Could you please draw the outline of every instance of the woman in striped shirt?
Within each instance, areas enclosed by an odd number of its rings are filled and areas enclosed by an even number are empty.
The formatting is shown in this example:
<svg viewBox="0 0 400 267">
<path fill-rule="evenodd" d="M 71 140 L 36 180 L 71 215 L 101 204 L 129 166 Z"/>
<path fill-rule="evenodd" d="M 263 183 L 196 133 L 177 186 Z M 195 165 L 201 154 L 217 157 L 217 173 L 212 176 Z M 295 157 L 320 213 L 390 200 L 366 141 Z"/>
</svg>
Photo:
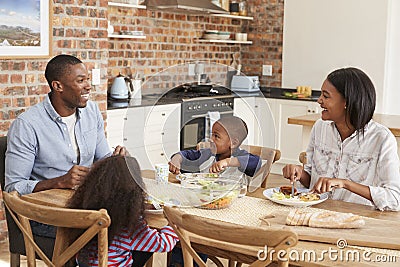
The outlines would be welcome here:
<svg viewBox="0 0 400 267">
<path fill-rule="evenodd" d="M 149 228 L 145 219 L 144 208 L 145 194 L 144 192 L 145 186 L 141 177 L 140 168 L 135 158 L 131 157 L 117 156 L 113 156 L 99 161 L 94 164 L 84 181 L 71 198 L 68 204 L 69 208 L 90 209 L 97 210 L 103 208 L 107 210 L 111 220 L 111 224 L 108 230 L 109 245 L 108 254 L 108 266 L 143 266 L 149 257 L 150 258 L 153 252 L 168 252 L 172 250 L 178 240 L 176 235 L 170 226 L 165 226 L 159 230 Z M 78 258 L 79 266 L 98 266 L 97 248 L 97 244 L 96 240 L 92 240 L 79 254 Z"/>
</svg>

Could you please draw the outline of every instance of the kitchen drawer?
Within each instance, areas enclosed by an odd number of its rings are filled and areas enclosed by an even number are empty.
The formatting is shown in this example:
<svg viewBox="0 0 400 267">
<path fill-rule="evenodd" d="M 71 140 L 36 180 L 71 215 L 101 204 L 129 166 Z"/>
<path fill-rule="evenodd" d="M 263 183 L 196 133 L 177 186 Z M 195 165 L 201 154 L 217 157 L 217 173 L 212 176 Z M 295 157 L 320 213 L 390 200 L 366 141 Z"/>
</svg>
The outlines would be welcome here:
<svg viewBox="0 0 400 267">
<path fill-rule="evenodd" d="M 173 143 L 167 143 L 162 145 L 160 144 L 158 145 L 146 146 L 146 151 L 149 159 L 153 166 L 156 164 L 161 163 L 168 163 L 170 159 L 171 156 L 179 151 L 177 144 Z"/>
<path fill-rule="evenodd" d="M 171 128 L 160 129 L 159 125 L 156 125 L 152 126 L 147 126 L 145 129 L 144 140 L 144 144 L 146 145 L 159 144 L 175 142 L 178 143 L 180 138 L 179 131 L 179 126 L 178 126 Z"/>
<path fill-rule="evenodd" d="M 145 126 L 156 125 L 160 126 L 162 128 L 167 128 L 176 127 L 177 122 L 179 126 L 180 120 L 180 104 L 172 104 L 168 105 L 163 105 L 147 107 L 145 109 L 145 119 L 144 124 Z"/>
<path fill-rule="evenodd" d="M 150 145 L 138 148 L 132 148 L 127 150 L 134 156 L 138 161 L 140 165 L 141 169 L 154 169 L 155 164 L 164 163 L 168 163 L 171 156 L 179 151 L 179 147 L 177 143 L 168 143 L 164 144 Z"/>
</svg>

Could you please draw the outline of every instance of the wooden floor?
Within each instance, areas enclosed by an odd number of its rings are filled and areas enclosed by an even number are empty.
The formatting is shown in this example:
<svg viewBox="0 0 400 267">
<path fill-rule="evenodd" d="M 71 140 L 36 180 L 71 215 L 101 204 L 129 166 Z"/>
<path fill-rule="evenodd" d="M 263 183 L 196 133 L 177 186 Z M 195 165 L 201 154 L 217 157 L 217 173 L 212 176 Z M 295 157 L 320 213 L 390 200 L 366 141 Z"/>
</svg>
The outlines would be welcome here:
<svg viewBox="0 0 400 267">
<path fill-rule="evenodd" d="M 4 267 L 9 266 L 9 261 L 8 240 L 4 240 L 6 241 L 0 243 L 0 267 Z M 270 174 L 267 181 L 267 187 L 277 187 L 285 184 L 289 184 L 288 180 L 283 178 L 281 175 Z M 166 258 L 165 254 L 156 253 L 154 258 L 153 267 L 166 267 Z M 21 267 L 27 266 L 24 256 L 21 256 Z M 37 267 L 42 267 L 47 266 L 41 261 L 37 260 Z M 212 267 L 217 266 L 209 261 L 208 261 L 206 266 Z M 227 261 L 222 260 L 224 266 L 228 266 Z M 244 267 L 247 265 L 242 265 Z"/>
</svg>

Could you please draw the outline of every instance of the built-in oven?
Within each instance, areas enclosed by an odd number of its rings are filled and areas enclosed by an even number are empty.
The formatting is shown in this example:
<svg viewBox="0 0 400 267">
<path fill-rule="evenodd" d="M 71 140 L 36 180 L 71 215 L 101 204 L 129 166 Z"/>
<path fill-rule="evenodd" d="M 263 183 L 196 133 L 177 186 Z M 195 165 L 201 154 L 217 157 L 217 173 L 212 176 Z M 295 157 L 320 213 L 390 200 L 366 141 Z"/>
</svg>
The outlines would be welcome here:
<svg viewBox="0 0 400 267">
<path fill-rule="evenodd" d="M 197 98 L 184 100 L 182 103 L 181 114 L 181 122 L 180 145 L 180 150 L 195 149 L 198 143 L 210 137 L 212 122 L 221 117 L 233 115 L 234 98 L 229 96 L 230 97 L 221 97 L 215 98 L 211 97 L 207 98 Z"/>
</svg>

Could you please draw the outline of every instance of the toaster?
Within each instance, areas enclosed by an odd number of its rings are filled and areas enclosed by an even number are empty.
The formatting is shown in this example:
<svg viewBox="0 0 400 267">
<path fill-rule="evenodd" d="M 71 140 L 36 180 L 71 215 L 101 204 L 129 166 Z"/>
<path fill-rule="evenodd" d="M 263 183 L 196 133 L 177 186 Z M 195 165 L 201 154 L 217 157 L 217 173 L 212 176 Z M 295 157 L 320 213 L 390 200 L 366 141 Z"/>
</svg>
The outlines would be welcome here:
<svg viewBox="0 0 400 267">
<path fill-rule="evenodd" d="M 258 76 L 245 76 L 235 75 L 232 77 L 231 86 L 231 90 L 235 92 L 248 92 L 246 93 L 258 92 L 260 88 L 259 87 L 260 84 Z"/>
</svg>

